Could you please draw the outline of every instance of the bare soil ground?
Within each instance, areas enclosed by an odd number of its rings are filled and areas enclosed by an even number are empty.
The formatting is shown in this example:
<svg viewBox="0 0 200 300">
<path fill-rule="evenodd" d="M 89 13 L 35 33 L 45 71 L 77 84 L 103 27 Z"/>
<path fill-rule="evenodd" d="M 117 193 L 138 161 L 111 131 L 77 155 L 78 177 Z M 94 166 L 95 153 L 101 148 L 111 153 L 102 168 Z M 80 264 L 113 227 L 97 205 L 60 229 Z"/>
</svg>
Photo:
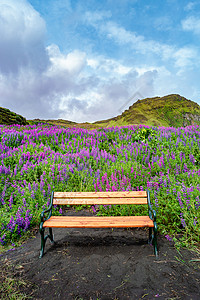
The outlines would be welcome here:
<svg viewBox="0 0 200 300">
<path fill-rule="evenodd" d="M 8 263 L 12 266 L 12 273 L 14 277 L 22 279 L 29 284 L 24 286 L 20 290 L 35 299 L 97 300 L 156 299 L 200 299 L 200 260 L 196 253 L 183 249 L 179 252 L 175 249 L 174 245 L 165 238 L 160 235 L 158 236 L 159 256 L 157 260 L 153 253 L 153 247 L 147 244 L 148 233 L 148 229 L 112 229 L 53 229 L 56 244 L 52 245 L 48 240 L 46 244 L 45 253 L 42 259 L 39 259 L 40 243 L 40 235 L 37 231 L 35 236 L 27 241 L 21 246 L 12 251 L 1 254 L 0 259 L 0 267 L 2 271 Z M 88 215 L 90 212 L 75 212 L 80 215 Z M 4 294 L 1 299 L 6 299 Z"/>
</svg>

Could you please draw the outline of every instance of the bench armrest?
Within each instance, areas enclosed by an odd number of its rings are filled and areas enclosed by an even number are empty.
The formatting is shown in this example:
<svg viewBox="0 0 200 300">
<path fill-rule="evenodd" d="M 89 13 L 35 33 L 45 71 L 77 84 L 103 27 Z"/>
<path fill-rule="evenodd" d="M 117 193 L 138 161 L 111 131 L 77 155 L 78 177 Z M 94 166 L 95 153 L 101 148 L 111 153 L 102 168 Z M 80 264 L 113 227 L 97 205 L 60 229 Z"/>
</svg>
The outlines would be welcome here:
<svg viewBox="0 0 200 300">
<path fill-rule="evenodd" d="M 40 214 L 41 222 L 43 222 L 50 218 L 52 214 L 52 208 L 53 202 L 54 192 L 52 191 L 50 202 L 50 205 L 49 206 L 46 210 L 42 211 L 41 216 Z M 46 218 L 45 215 L 47 213 L 49 212 L 48 216 Z"/>
<path fill-rule="evenodd" d="M 147 192 L 148 207 L 148 211 L 150 219 L 152 219 L 155 223 L 156 221 L 156 212 L 157 211 L 153 210 L 150 200 L 150 194 L 149 190 L 146 190 Z"/>
</svg>

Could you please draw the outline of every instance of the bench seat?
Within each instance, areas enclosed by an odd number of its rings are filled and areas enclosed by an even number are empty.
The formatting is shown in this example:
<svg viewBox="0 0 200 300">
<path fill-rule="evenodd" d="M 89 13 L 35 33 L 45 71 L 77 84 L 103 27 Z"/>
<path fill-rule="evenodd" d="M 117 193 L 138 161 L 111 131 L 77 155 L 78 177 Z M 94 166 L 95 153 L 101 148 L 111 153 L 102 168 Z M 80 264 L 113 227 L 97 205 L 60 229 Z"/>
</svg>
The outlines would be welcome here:
<svg viewBox="0 0 200 300">
<path fill-rule="evenodd" d="M 149 216 L 122 216 L 100 217 L 93 217 L 87 216 L 89 217 L 75 216 L 51 216 L 48 220 L 44 222 L 43 227 L 62 228 L 105 228 L 114 227 L 118 228 L 123 227 L 154 227 L 153 219 L 152 221 Z"/>
</svg>

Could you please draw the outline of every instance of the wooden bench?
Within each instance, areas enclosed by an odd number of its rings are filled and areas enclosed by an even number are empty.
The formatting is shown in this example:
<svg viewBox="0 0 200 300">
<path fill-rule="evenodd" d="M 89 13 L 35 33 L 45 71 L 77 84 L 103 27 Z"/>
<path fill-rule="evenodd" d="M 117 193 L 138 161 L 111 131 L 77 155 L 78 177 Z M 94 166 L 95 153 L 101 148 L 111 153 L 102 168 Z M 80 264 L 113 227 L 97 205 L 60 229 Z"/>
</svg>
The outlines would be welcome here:
<svg viewBox="0 0 200 300">
<path fill-rule="evenodd" d="M 148 190 L 146 191 L 142 191 L 96 192 L 52 192 L 50 207 L 41 213 L 40 233 L 41 235 L 41 245 L 40 258 L 42 258 L 47 238 L 49 238 L 51 242 L 54 242 L 52 232 L 52 228 L 99 228 L 142 227 L 149 227 L 149 243 L 153 243 L 154 247 L 154 252 L 156 256 L 158 255 L 157 246 L 157 233 L 156 212 L 152 208 L 150 201 L 150 195 Z M 52 216 L 52 211 L 53 205 L 96 205 L 97 205 L 133 204 L 139 205 L 144 204 L 148 205 L 148 216 L 86 216 Z M 45 228 L 49 228 L 49 234 L 45 235 Z M 48 213 L 47 218 L 45 215 Z"/>
</svg>

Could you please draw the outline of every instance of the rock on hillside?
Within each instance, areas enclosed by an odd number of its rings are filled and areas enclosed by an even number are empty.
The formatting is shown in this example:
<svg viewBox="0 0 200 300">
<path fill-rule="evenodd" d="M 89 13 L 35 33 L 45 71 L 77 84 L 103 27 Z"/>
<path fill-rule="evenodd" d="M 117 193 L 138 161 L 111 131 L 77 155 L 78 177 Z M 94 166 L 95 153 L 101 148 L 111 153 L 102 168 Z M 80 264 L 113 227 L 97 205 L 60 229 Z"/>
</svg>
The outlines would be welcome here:
<svg viewBox="0 0 200 300">
<path fill-rule="evenodd" d="M 16 114 L 17 113 L 12 112 L 8 109 L 0 107 L 0 124 L 7 125 L 17 124 L 22 125 L 26 125 L 27 123 L 26 119 L 20 115 Z"/>
</svg>

